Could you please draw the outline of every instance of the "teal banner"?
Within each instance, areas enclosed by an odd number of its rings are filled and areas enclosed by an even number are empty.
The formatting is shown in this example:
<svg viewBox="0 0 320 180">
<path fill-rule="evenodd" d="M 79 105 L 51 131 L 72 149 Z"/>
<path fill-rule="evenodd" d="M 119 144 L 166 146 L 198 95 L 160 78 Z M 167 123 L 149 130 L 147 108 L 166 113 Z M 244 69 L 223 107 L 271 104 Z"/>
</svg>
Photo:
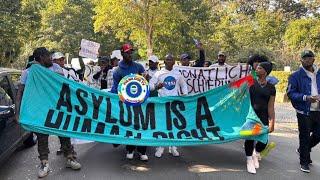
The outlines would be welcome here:
<svg viewBox="0 0 320 180">
<path fill-rule="evenodd" d="M 150 97 L 140 106 L 128 106 L 121 102 L 117 94 L 101 91 L 67 79 L 38 65 L 33 65 L 30 70 L 24 92 L 20 112 L 20 122 L 25 129 L 36 132 L 109 143 L 154 146 L 182 146 L 223 143 L 241 139 L 251 139 L 266 142 L 268 129 L 261 122 L 254 112 L 250 104 L 249 86 L 253 81 L 252 76 L 248 76 L 228 85 L 225 85 L 197 95 L 174 97 Z"/>
</svg>

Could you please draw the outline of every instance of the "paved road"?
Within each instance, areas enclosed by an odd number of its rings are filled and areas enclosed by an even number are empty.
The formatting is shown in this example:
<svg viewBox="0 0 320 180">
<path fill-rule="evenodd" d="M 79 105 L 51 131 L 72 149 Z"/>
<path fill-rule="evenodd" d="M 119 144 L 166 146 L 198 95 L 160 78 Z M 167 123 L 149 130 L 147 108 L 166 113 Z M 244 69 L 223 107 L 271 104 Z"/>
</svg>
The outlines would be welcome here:
<svg viewBox="0 0 320 180">
<path fill-rule="evenodd" d="M 95 143 L 77 145 L 76 149 L 83 167 L 80 171 L 74 171 L 64 168 L 64 161 L 63 157 L 55 155 L 55 150 L 59 148 L 58 140 L 55 136 L 50 137 L 50 148 L 52 152 L 50 155 L 50 164 L 52 171 L 46 179 L 52 180 L 61 179 L 75 180 L 88 179 L 105 179 L 115 180 L 136 179 L 154 179 L 169 180 L 173 179 L 178 180 L 199 179 L 203 180 L 210 179 L 263 179 L 268 180 L 279 179 L 283 180 L 320 179 L 320 150 L 317 146 L 312 153 L 312 157 L 313 163 L 310 174 L 302 173 L 299 169 L 298 155 L 295 152 L 298 142 L 297 131 L 294 112 L 290 105 L 277 105 L 277 113 L 279 122 L 276 127 L 276 131 L 271 136 L 271 141 L 277 142 L 277 147 L 267 158 L 263 159 L 258 170 L 256 175 L 251 175 L 246 172 L 246 160 L 243 148 L 243 141 L 239 141 L 225 144 L 191 147 L 184 147 L 180 148 L 181 157 L 177 158 L 172 157 L 166 154 L 160 159 L 153 157 L 154 152 L 154 148 L 150 148 L 148 153 L 150 159 L 147 163 L 143 163 L 138 160 L 129 161 L 124 158 L 125 152 L 123 146 L 114 149 L 111 144 Z M 32 148 L 17 152 L 0 168 L 0 180 L 13 179 L 11 180 L 37 179 L 37 168 L 38 164 L 36 146 Z"/>
</svg>

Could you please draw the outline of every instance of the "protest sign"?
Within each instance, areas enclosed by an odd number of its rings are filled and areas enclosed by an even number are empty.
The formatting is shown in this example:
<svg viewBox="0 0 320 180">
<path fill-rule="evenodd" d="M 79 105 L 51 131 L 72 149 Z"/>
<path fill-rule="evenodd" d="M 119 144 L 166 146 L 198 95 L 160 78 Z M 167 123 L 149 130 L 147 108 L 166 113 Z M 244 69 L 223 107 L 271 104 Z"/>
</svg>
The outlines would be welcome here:
<svg viewBox="0 0 320 180">
<path fill-rule="evenodd" d="M 176 146 L 224 143 L 240 139 L 252 139 L 266 142 L 268 129 L 261 122 L 254 112 L 251 106 L 248 88 L 253 82 L 252 76 L 247 76 L 237 81 L 197 95 L 178 97 L 150 97 L 142 104 L 138 106 L 129 106 L 120 101 L 118 95 L 97 90 L 65 78 L 39 65 L 33 65 L 29 73 L 22 100 L 20 115 L 20 122 L 25 129 L 36 132 L 110 143 L 152 146 Z"/>
<path fill-rule="evenodd" d="M 245 64 L 237 64 L 239 65 L 229 66 L 220 66 L 204 68 L 205 67 L 195 67 L 179 66 L 175 66 L 174 69 L 179 71 L 188 85 L 188 93 L 191 94 L 201 93 L 215 88 L 221 86 L 228 84 L 246 76 L 250 74 L 251 69 L 249 65 Z"/>
<path fill-rule="evenodd" d="M 100 67 L 99 66 L 87 65 L 89 64 L 85 65 L 85 69 L 83 83 L 87 85 L 88 86 L 93 87 L 99 89 L 100 89 L 101 86 L 100 79 L 94 79 L 93 76 L 100 71 Z"/>
<path fill-rule="evenodd" d="M 84 39 L 82 39 L 81 42 L 81 46 L 80 46 L 81 48 L 79 52 L 79 56 L 95 59 L 98 57 L 99 53 L 100 44 L 95 42 Z"/>
</svg>

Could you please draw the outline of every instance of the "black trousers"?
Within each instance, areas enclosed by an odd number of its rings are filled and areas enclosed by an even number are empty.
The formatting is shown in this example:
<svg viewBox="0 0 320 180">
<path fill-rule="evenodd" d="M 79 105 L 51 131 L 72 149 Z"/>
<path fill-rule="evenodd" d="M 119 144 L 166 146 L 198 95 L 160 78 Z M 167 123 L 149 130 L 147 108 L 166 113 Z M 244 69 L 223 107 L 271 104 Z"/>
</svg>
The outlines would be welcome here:
<svg viewBox="0 0 320 180">
<path fill-rule="evenodd" d="M 39 158 L 41 161 L 44 160 L 48 160 L 48 155 L 50 151 L 49 150 L 48 143 L 48 139 L 49 135 L 47 134 L 36 133 L 38 142 L 38 148 Z M 59 137 L 60 142 L 61 146 L 61 150 L 63 151 L 65 157 L 72 155 L 73 151 L 73 147 L 71 144 L 70 138 L 63 137 Z"/>
<path fill-rule="evenodd" d="M 255 148 L 257 153 L 258 151 L 259 153 L 265 149 L 267 145 L 267 143 L 265 144 L 261 142 L 257 141 L 259 142 L 256 142 L 256 145 L 254 140 L 245 140 L 245 150 L 246 156 L 252 156 L 254 149 Z"/>
<path fill-rule="evenodd" d="M 261 142 L 257 142 L 253 140 L 245 140 L 245 144 L 244 142 L 246 156 L 252 156 L 254 150 L 255 148 L 256 152 L 260 152 L 259 153 L 265 149 L 268 143 L 268 142 L 265 144 Z M 269 124 L 269 122 L 268 118 L 262 118 L 265 116 L 261 116 L 258 112 L 256 112 L 258 116 L 261 120 L 262 123 L 266 126 L 270 125 Z"/>
<path fill-rule="evenodd" d="M 126 145 L 126 148 L 127 152 L 132 153 L 136 148 L 137 150 L 140 154 L 145 155 L 146 153 L 146 151 L 147 147 L 145 146 L 138 146 L 130 145 Z"/>
<path fill-rule="evenodd" d="M 306 115 L 298 113 L 297 114 L 298 123 L 299 135 L 299 140 L 300 160 L 300 164 L 303 165 L 308 165 L 310 160 L 310 153 L 312 148 L 317 145 L 320 141 L 320 112 L 315 111 L 310 111 L 310 115 Z"/>
</svg>

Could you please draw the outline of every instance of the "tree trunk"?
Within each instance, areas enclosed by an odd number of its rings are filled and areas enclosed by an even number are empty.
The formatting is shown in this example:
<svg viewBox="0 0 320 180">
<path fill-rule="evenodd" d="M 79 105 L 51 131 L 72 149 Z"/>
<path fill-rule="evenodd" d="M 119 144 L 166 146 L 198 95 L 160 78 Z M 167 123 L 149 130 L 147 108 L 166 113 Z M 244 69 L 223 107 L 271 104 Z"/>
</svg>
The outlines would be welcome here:
<svg viewBox="0 0 320 180">
<path fill-rule="evenodd" d="M 153 53 L 153 31 L 152 27 L 150 27 L 148 28 L 147 37 L 147 57 L 151 56 Z"/>
</svg>

